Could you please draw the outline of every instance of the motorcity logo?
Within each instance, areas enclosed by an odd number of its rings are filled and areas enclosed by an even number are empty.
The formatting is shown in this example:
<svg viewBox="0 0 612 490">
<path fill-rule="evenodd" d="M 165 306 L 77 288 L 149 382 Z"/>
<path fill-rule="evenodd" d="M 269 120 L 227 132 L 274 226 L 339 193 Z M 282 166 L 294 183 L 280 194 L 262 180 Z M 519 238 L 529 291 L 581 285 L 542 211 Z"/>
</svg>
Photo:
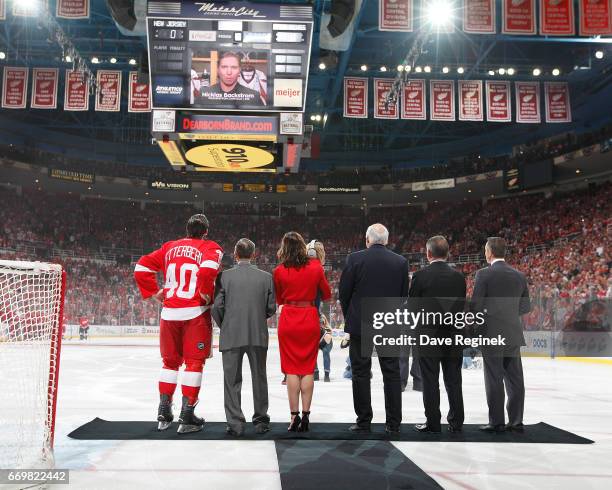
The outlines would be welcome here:
<svg viewBox="0 0 612 490">
<path fill-rule="evenodd" d="M 237 8 L 233 7 L 226 7 L 220 6 L 216 7 L 214 3 L 207 3 L 195 2 L 195 4 L 200 6 L 197 12 L 206 13 L 211 13 L 223 15 L 227 16 L 240 17 L 246 16 L 256 18 L 266 18 L 266 15 L 261 15 L 259 10 L 242 7 Z"/>
</svg>

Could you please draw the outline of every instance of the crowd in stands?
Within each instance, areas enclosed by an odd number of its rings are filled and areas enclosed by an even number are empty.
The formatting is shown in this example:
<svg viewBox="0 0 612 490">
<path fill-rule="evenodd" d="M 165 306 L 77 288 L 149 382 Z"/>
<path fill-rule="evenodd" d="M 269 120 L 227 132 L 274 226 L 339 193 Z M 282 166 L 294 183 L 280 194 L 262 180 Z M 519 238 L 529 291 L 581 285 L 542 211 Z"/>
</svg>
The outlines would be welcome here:
<svg viewBox="0 0 612 490">
<path fill-rule="evenodd" d="M 612 184 L 608 182 L 570 193 L 547 196 L 543 194 L 479 201 L 463 201 L 460 206 L 453 204 L 433 204 L 426 209 L 415 207 L 374 207 L 365 212 L 359 208 L 327 207 L 319 206 L 316 213 L 306 216 L 297 213 L 295 208 L 260 208 L 252 204 L 206 205 L 204 210 L 211 222 L 210 238 L 220 243 L 228 255 L 225 263 L 230 266 L 234 243 L 242 236 L 250 237 L 257 245 L 256 264 L 269 271 L 277 264 L 276 251 L 284 232 L 297 229 L 308 240 L 316 238 L 324 243 L 328 258 L 328 274 L 334 295 L 331 310 L 332 320 L 342 321 L 336 301 L 338 282 L 346 254 L 364 247 L 364 231 L 370 223 L 381 222 L 390 229 L 390 248 L 409 257 L 414 271 L 422 266 L 426 238 L 436 234 L 446 235 L 451 245 L 451 261 L 464 262 L 457 265 L 466 275 L 471 289 L 475 270 L 483 266 L 482 247 L 488 236 L 498 235 L 508 239 L 511 250 L 508 260 L 527 275 L 533 294 L 545 298 L 571 298 L 580 301 L 610 295 L 612 258 Z M 4 226 L 0 238 L 0 259 L 49 260 L 62 262 L 68 272 L 66 315 L 73 322 L 86 315 L 92 324 L 155 324 L 159 310 L 155 304 L 141 301 L 132 279 L 133 259 L 158 247 L 165 241 L 183 236 L 186 218 L 199 210 L 189 205 L 149 204 L 143 207 L 136 202 L 87 198 L 71 195 L 52 195 L 37 190 L 0 188 L 0 219 Z M 457 260 L 468 254 L 473 254 L 468 261 Z"/>
<path fill-rule="evenodd" d="M 605 126 L 595 131 L 581 134 L 569 133 L 551 138 L 533 141 L 514 148 L 512 155 L 486 156 L 475 154 L 436 163 L 432 165 L 407 168 L 401 165 L 389 166 L 360 166 L 351 161 L 351 168 L 334 168 L 324 171 L 309 171 L 307 164 L 303 165 L 306 171 L 295 174 L 256 174 L 192 173 L 185 175 L 179 174 L 164 164 L 159 166 L 146 166 L 114 161 L 100 161 L 75 158 L 33 148 L 0 145 L 0 157 L 28 163 L 108 176 L 148 179 L 166 179 L 210 182 L 215 183 L 250 183 L 335 186 L 348 186 L 410 182 L 462 176 L 515 168 L 526 163 L 540 161 L 570 152 L 597 143 L 601 143 L 612 138 L 612 126 Z"/>
</svg>

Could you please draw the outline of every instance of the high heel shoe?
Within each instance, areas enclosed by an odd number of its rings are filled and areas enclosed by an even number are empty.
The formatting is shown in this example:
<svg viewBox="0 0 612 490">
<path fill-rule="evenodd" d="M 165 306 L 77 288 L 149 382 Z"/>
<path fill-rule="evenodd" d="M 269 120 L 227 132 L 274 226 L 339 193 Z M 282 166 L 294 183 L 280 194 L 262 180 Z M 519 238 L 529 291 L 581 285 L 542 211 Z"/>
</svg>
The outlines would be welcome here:
<svg viewBox="0 0 612 490">
<path fill-rule="evenodd" d="M 308 432 L 309 430 L 309 419 L 310 411 L 302 411 L 302 419 L 300 424 L 298 428 L 298 432 Z"/>
<path fill-rule="evenodd" d="M 294 416 L 294 417 L 289 426 L 287 430 L 290 432 L 297 432 L 300 425 L 301 419 L 299 413 L 301 412 L 297 411 L 295 412 L 291 412 L 291 415 Z"/>
</svg>

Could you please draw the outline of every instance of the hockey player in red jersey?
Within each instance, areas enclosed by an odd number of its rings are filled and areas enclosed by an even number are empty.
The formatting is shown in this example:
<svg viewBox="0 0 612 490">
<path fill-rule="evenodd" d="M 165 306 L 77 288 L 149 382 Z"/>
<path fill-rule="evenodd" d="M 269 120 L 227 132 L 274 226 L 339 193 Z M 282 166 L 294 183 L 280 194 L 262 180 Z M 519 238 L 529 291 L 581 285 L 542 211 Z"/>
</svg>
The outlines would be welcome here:
<svg viewBox="0 0 612 490">
<path fill-rule="evenodd" d="M 203 365 L 211 352 L 212 326 L 210 311 L 214 297 L 214 286 L 223 254 L 221 247 L 213 241 L 206 239 L 210 223 L 204 214 L 196 214 L 187 221 L 187 237 L 163 244 L 161 248 L 141 258 L 135 268 L 135 279 L 144 299 L 153 298 L 163 304 L 160 323 L 160 348 L 163 364 L 159 380 L 160 402 L 158 412 L 158 430 L 166 430 L 173 420 L 172 401 L 178 378 L 178 370 L 184 362 L 185 368 L 181 376 L 182 404 L 178 432 L 182 433 L 200 431 L 205 421 L 194 414 L 201 385 Z M 159 271 L 164 273 L 165 283 L 161 290 L 158 285 L 156 275 Z"/>
</svg>

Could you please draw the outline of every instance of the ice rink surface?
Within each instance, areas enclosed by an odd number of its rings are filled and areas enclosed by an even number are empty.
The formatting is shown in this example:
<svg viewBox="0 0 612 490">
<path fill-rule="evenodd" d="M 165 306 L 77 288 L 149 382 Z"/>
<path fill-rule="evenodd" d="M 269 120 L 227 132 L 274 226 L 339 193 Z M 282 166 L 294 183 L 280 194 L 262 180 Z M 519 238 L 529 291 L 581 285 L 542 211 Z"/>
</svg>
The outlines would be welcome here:
<svg viewBox="0 0 612 490">
<path fill-rule="evenodd" d="M 158 348 L 154 339 L 91 339 L 87 341 L 66 341 L 62 349 L 55 447 L 56 467 L 70 469 L 70 489 L 201 489 L 280 490 L 281 486 L 274 443 L 270 441 L 86 441 L 67 438 L 68 433 L 96 417 L 108 420 L 155 420 L 158 402 L 157 377 L 161 366 Z M 429 442 L 394 442 L 395 446 L 446 489 L 612 489 L 612 364 L 527 357 L 524 361 L 526 391 L 525 424 L 544 422 L 596 441 L 590 445 L 457 443 Z M 341 350 L 337 342 L 332 350 L 331 383 L 316 382 L 310 424 L 325 422 L 346 422 L 347 426 L 354 421 L 351 382 L 342 377 L 348 350 Z M 208 421 L 224 421 L 221 354 L 216 350 L 205 366 L 200 402 L 196 412 Z M 274 339 L 267 354 L 271 420 L 273 424 L 288 425 L 289 411 L 285 388 L 281 383 L 279 352 Z M 467 423 L 487 423 L 483 370 L 463 370 L 463 388 Z M 424 421 L 421 393 L 408 390 L 403 395 L 403 431 L 413 430 L 412 424 Z M 377 359 L 373 359 L 372 389 L 374 422 L 384 422 L 382 379 Z M 244 357 L 243 410 L 248 421 L 252 413 L 252 398 L 248 362 Z M 444 388 L 441 382 L 442 414 L 447 410 Z"/>
</svg>

